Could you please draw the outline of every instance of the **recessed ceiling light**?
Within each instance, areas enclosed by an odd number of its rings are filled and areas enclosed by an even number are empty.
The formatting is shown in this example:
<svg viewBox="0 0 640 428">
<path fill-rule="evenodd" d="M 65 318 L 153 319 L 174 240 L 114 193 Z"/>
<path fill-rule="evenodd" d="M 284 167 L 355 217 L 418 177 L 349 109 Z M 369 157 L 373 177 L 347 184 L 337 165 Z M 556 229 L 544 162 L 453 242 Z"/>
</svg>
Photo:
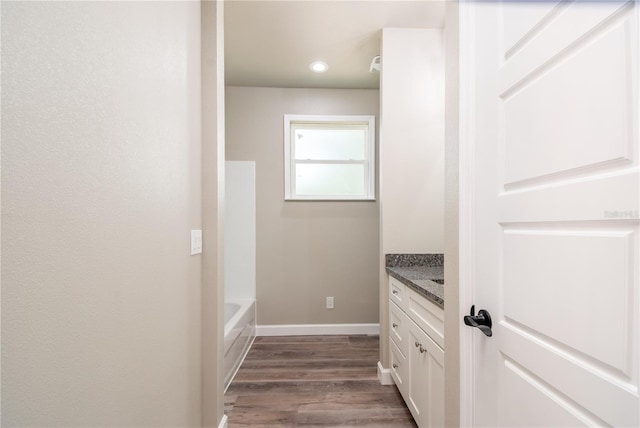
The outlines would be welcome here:
<svg viewBox="0 0 640 428">
<path fill-rule="evenodd" d="M 321 61 L 315 61 L 310 64 L 310 69 L 315 72 L 320 73 L 324 72 L 328 70 L 328 66 L 325 62 Z"/>
</svg>

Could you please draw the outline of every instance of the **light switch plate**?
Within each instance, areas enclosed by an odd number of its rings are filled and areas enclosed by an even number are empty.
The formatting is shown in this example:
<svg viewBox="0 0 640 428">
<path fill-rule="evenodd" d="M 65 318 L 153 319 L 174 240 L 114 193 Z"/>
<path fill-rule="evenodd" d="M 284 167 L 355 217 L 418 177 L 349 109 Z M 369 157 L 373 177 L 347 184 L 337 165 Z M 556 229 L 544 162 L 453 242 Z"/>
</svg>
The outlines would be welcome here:
<svg viewBox="0 0 640 428">
<path fill-rule="evenodd" d="M 201 254 L 202 252 L 202 230 L 191 230 L 191 255 Z"/>
</svg>

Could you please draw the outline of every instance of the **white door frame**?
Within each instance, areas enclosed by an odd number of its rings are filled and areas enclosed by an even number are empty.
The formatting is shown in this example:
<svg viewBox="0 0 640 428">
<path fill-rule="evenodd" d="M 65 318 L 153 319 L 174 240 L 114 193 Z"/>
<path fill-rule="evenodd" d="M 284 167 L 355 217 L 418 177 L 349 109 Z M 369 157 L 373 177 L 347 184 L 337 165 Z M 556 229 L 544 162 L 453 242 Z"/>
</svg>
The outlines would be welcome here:
<svg viewBox="0 0 640 428">
<path fill-rule="evenodd" d="M 474 158 L 475 153 L 473 96 L 475 63 L 471 41 L 474 9 L 473 0 L 459 0 L 459 109 L 460 113 L 459 122 L 459 272 L 459 310 L 460 318 L 467 314 L 474 300 L 474 229 L 475 215 L 473 207 L 475 197 L 472 179 L 475 171 Z M 465 427 L 473 426 L 474 405 L 473 394 L 474 364 L 473 329 L 465 326 L 459 318 L 458 322 L 460 345 L 460 426 Z"/>
</svg>

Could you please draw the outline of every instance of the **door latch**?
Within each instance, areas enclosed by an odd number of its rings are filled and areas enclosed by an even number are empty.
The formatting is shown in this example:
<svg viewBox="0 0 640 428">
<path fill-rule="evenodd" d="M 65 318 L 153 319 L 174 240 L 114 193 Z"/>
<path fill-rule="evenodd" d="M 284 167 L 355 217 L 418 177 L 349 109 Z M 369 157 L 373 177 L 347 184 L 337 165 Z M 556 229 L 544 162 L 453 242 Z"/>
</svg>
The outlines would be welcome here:
<svg viewBox="0 0 640 428">
<path fill-rule="evenodd" d="M 483 309 L 479 310 L 478 315 L 475 315 L 475 305 L 472 305 L 470 311 L 470 315 L 466 315 L 463 319 L 465 324 L 468 326 L 479 328 L 486 336 L 491 337 L 492 333 L 491 326 L 492 328 L 492 321 L 489 312 Z"/>
</svg>

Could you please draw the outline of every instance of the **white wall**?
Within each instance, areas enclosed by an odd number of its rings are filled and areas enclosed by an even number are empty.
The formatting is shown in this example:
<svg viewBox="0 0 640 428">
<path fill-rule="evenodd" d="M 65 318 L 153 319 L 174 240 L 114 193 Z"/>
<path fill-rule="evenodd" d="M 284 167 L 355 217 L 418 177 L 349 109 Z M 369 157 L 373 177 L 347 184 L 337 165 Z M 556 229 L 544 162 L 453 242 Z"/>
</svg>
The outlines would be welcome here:
<svg viewBox="0 0 640 428">
<path fill-rule="evenodd" d="M 354 114 L 377 115 L 379 96 L 378 90 L 352 90 L 227 87 L 226 92 L 226 148 L 228 160 L 256 160 L 257 255 L 257 320 L 259 325 L 299 324 L 378 323 L 378 207 L 376 201 L 284 201 L 284 147 L 283 114 Z M 325 309 L 325 296 L 335 297 L 335 309 Z"/>
<path fill-rule="evenodd" d="M 391 253 L 444 253 L 444 46 L 442 29 L 412 29 L 384 28 L 382 34 L 381 54 L 382 58 L 380 116 L 380 251 L 379 255 L 380 279 L 381 363 L 388 368 L 388 286 L 384 263 L 384 255 Z"/>
<path fill-rule="evenodd" d="M 441 30 L 385 28 L 382 35 L 381 111 L 380 158 L 381 224 L 382 230 L 381 241 L 384 253 L 443 253 L 444 243 L 444 44 Z"/>
<path fill-rule="evenodd" d="M 200 334 L 201 256 L 189 256 L 189 230 L 201 227 L 200 124 L 200 5 L 196 2 L 2 2 L 2 52 L 2 426 L 129 426 L 199 426 L 201 405 Z"/>
<path fill-rule="evenodd" d="M 256 296 L 256 218 L 255 195 L 255 161 L 226 161 L 225 166 L 225 268 L 225 299 L 249 299 L 254 300 Z"/>
</svg>

